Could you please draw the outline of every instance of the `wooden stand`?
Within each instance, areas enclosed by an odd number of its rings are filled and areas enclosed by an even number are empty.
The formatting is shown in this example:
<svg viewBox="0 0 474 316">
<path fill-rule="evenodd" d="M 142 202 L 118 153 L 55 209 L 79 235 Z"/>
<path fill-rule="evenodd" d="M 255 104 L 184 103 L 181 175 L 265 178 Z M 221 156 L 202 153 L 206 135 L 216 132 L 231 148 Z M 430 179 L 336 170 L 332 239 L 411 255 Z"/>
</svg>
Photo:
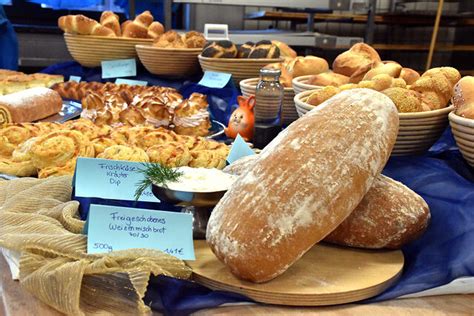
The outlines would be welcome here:
<svg viewBox="0 0 474 316">
<path fill-rule="evenodd" d="M 193 270 L 193 277 L 195 281 L 210 288 L 243 294 L 259 302 L 272 304 L 298 306 L 314 306 L 340 304 L 358 301 L 377 295 L 394 283 L 401 274 L 404 261 L 402 251 L 387 251 L 381 250 L 375 251 L 341 247 L 329 245 L 323 243 L 315 246 L 282 275 L 271 281 L 261 284 L 257 284 L 241 280 L 232 275 L 227 267 L 217 259 L 204 241 L 195 241 L 196 260 L 187 262 Z"/>
</svg>

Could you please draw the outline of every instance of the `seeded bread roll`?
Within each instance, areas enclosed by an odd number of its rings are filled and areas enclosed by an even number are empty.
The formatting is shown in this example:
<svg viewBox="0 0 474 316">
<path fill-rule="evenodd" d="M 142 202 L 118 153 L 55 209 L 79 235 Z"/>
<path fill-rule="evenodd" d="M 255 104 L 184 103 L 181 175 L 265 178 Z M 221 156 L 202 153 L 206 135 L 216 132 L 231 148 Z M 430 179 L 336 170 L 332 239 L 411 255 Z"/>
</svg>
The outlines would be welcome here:
<svg viewBox="0 0 474 316">
<path fill-rule="evenodd" d="M 201 54 L 203 57 L 220 58 L 233 58 L 237 56 L 237 49 L 234 43 L 230 41 L 226 40 L 222 40 L 220 41 L 213 41 L 209 42 L 205 45 Z"/>
<path fill-rule="evenodd" d="M 239 47 L 237 57 L 240 58 L 248 58 L 250 53 L 252 50 L 255 44 L 252 42 L 246 42 Z"/>
<path fill-rule="evenodd" d="M 279 58 L 280 56 L 280 51 L 278 47 L 270 41 L 266 40 L 264 40 L 256 43 L 249 54 L 248 58 Z"/>
<path fill-rule="evenodd" d="M 341 92 L 294 122 L 266 147 L 249 170 L 239 177 L 213 210 L 208 224 L 206 238 L 213 252 L 237 277 L 254 282 L 267 282 L 283 273 L 315 244 L 324 238 L 346 219 L 360 202 L 387 161 L 396 139 L 398 131 L 398 113 L 392 101 L 381 93 L 367 89 L 356 89 Z"/>
</svg>

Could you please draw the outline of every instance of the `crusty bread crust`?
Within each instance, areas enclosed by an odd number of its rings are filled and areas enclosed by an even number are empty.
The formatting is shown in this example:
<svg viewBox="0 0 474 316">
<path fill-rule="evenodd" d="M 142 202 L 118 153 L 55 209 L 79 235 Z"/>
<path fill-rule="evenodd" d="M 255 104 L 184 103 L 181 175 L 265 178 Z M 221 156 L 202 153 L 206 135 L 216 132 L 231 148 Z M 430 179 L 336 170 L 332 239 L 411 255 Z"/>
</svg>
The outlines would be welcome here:
<svg viewBox="0 0 474 316">
<path fill-rule="evenodd" d="M 283 273 L 308 250 L 337 227 L 357 206 L 383 168 L 392 150 L 398 131 L 398 113 L 392 101 L 381 93 L 367 89 L 356 89 L 339 93 L 293 123 L 266 147 L 249 170 L 241 176 L 213 210 L 207 228 L 207 240 L 212 250 L 220 260 L 224 262 L 237 277 L 255 282 L 265 282 Z"/>
</svg>

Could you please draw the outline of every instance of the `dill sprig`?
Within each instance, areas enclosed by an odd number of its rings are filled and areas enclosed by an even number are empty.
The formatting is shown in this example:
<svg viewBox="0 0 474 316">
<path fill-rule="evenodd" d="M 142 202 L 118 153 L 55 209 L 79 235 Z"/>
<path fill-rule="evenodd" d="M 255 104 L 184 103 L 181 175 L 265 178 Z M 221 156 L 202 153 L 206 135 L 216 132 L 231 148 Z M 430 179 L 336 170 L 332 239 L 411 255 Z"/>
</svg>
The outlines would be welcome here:
<svg viewBox="0 0 474 316">
<path fill-rule="evenodd" d="M 135 200 L 138 200 L 145 190 L 153 184 L 162 186 L 167 187 L 166 183 L 176 181 L 183 175 L 183 173 L 172 168 L 155 163 L 142 163 L 144 169 L 137 170 L 144 175 L 144 179 L 137 183 L 137 188 L 135 192 Z"/>
</svg>

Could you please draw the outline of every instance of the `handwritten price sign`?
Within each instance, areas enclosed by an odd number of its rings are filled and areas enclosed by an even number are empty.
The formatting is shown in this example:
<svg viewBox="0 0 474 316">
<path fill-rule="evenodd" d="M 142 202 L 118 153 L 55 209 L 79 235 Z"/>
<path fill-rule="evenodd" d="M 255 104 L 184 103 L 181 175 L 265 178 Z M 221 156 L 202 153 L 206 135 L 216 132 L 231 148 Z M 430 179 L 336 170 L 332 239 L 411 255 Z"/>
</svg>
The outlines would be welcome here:
<svg viewBox="0 0 474 316">
<path fill-rule="evenodd" d="M 133 59 L 125 59 L 105 61 L 101 61 L 102 71 L 102 78 L 105 79 L 109 78 L 126 77 L 135 77 L 137 72 L 136 67 L 136 60 L 132 58 Z"/>
<path fill-rule="evenodd" d="M 119 200 L 126 200 L 131 201 L 135 200 L 134 195 L 137 183 L 144 179 L 143 174 L 137 171 L 143 167 L 140 163 L 134 162 L 120 161 L 80 157 L 77 161 L 75 179 L 75 194 L 79 197 L 94 197 Z M 142 195 L 139 200 L 147 202 L 160 202 L 153 194 L 150 187 Z"/>
<path fill-rule="evenodd" d="M 93 203 L 90 208 L 88 220 L 88 253 L 103 253 L 126 249 L 139 248 L 147 248 L 160 250 L 184 260 L 194 260 L 194 253 L 192 233 L 192 215 L 185 213 L 158 211 L 110 206 L 94 205 Z"/>
</svg>

